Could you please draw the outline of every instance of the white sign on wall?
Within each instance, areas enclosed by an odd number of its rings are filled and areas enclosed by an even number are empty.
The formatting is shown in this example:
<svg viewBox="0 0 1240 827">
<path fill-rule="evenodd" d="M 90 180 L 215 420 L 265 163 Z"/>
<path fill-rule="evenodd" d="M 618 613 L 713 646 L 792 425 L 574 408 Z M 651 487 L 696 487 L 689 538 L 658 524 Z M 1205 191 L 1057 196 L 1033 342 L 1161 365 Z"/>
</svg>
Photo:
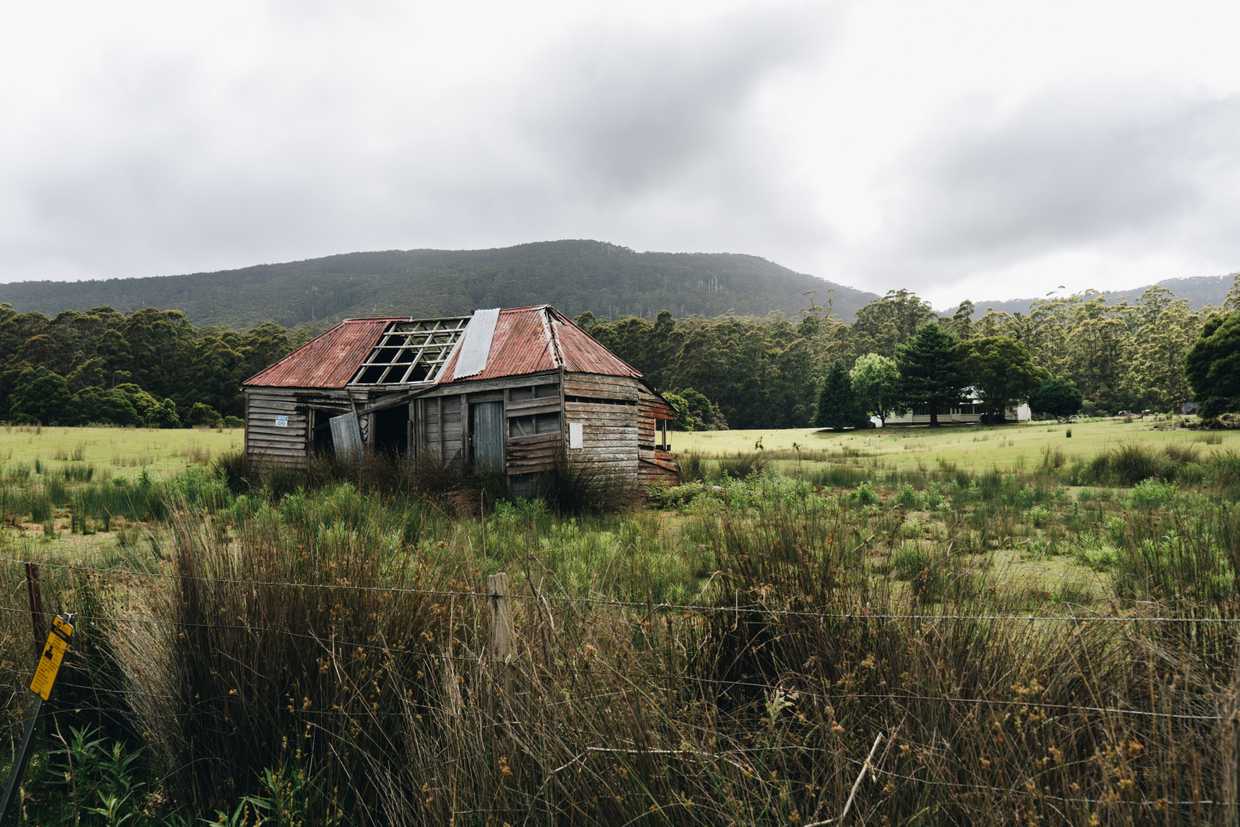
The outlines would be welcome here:
<svg viewBox="0 0 1240 827">
<path fill-rule="evenodd" d="M 288 415 L 276 415 L 274 421 L 276 427 L 284 428 L 288 427 Z"/>
<path fill-rule="evenodd" d="M 569 422 L 569 449 L 581 449 L 584 443 L 583 430 L 583 423 L 579 422 Z"/>
</svg>

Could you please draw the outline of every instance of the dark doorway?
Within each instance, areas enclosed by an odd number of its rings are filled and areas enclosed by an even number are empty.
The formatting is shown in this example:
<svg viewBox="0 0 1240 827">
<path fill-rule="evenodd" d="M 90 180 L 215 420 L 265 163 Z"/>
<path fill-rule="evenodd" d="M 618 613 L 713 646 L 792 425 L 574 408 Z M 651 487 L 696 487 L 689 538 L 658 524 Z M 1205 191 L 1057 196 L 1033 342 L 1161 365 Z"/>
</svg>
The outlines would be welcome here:
<svg viewBox="0 0 1240 827">
<path fill-rule="evenodd" d="M 402 457 L 408 455 L 409 439 L 410 407 L 408 403 L 381 410 L 374 414 L 374 449 L 377 454 Z"/>
<path fill-rule="evenodd" d="M 334 452 L 334 446 L 330 421 L 334 413 L 324 410 L 313 410 L 313 417 L 314 424 L 311 443 L 313 453 L 317 455 L 332 456 Z"/>
</svg>

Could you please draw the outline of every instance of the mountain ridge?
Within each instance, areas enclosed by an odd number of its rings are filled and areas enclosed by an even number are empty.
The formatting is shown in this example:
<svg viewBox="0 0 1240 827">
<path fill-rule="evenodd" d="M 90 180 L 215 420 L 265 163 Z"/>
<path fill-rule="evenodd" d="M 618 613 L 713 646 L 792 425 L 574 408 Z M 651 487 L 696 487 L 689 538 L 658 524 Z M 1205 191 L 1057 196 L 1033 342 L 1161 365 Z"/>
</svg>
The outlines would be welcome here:
<svg viewBox="0 0 1240 827">
<path fill-rule="evenodd" d="M 182 308 L 194 323 L 245 327 L 271 320 L 283 324 L 320 326 L 348 317 L 389 314 L 430 316 L 463 313 L 479 307 L 549 303 L 572 315 L 588 310 L 598 316 L 651 315 L 666 309 L 678 316 L 763 315 L 776 311 L 794 317 L 811 305 L 830 305 L 836 316 L 852 322 L 857 310 L 880 295 L 786 268 L 768 259 L 744 253 L 641 252 L 603 241 L 569 239 L 473 250 L 419 249 L 352 252 L 224 270 L 171 275 L 98 279 L 71 282 L 35 281 L 0 283 L 0 301 L 19 310 L 49 314 L 106 305 L 125 312 L 147 307 Z M 1166 278 L 1155 283 L 1188 300 L 1194 308 L 1222 303 L 1233 275 Z M 978 318 L 990 309 L 1026 313 L 1036 298 L 973 302 Z M 1135 301 L 1148 286 L 1101 293 L 1108 302 Z"/>
<path fill-rule="evenodd" d="M 1211 276 L 1173 277 L 1138 287 L 1121 290 L 1099 291 L 1108 304 L 1135 303 L 1149 287 L 1164 287 L 1180 298 L 1185 298 L 1193 309 L 1222 304 L 1237 273 Z M 980 318 L 989 310 L 1011 313 L 1028 313 L 1033 303 L 1049 297 L 1038 297 L 991 301 L 975 301 L 975 318 Z M 949 309 L 940 312 L 949 315 L 953 311 Z"/>
<path fill-rule="evenodd" d="M 125 311 L 146 307 L 181 307 L 196 323 L 241 326 L 272 320 L 287 325 L 328 323 L 346 317 L 389 313 L 435 315 L 466 312 L 477 307 L 550 303 L 571 314 L 588 310 L 600 316 L 651 315 L 665 309 L 679 315 L 763 314 L 774 311 L 793 315 L 813 303 L 831 302 L 837 314 L 848 318 L 877 295 L 791 270 L 767 259 L 747 254 L 642 252 L 610 243 L 587 240 L 559 240 L 477 250 L 410 250 L 364 251 L 210 272 L 69 282 L 37 281 L 0 283 L 0 301 L 20 310 L 48 313 L 106 305 Z"/>
</svg>

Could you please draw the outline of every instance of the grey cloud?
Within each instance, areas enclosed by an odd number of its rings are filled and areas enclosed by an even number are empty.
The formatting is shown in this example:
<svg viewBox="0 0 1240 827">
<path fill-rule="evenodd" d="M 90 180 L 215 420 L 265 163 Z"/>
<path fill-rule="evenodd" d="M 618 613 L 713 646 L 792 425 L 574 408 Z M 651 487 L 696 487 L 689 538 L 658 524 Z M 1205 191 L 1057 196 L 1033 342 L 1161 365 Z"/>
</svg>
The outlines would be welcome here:
<svg viewBox="0 0 1240 827">
<path fill-rule="evenodd" d="M 553 155 L 565 173 L 588 185 L 597 185 L 617 194 L 660 187 L 724 153 L 737 162 L 745 137 L 761 129 L 750 108 L 752 96 L 771 75 L 830 49 L 830 16 L 813 7 L 769 5 L 696 30 L 591 30 L 575 32 L 549 55 L 539 74 L 555 92 L 534 103 L 527 117 L 544 151 Z M 741 167 L 731 172 L 744 175 L 752 171 Z"/>
<path fill-rule="evenodd" d="M 826 46 L 828 16 L 809 6 L 770 5 L 719 17 L 707 24 L 649 27 L 587 25 L 566 31 L 533 62 L 497 71 L 487 87 L 459 87 L 449 96 L 438 91 L 435 77 L 355 74 L 333 61 L 282 65 L 278 55 L 229 75 L 178 54 L 129 54 L 119 46 L 100 60 L 109 70 L 82 82 L 83 103 L 50 120 L 49 141 L 24 149 L 21 169 L 9 171 L 9 195 L 23 218 L 0 230 L 0 278 L 135 275 L 205 269 L 375 247 L 478 246 L 587 234 L 623 243 L 752 251 L 779 257 L 781 237 L 804 249 L 819 232 L 805 219 L 804 192 L 770 163 L 776 151 L 754 151 L 765 139 L 764 126 L 749 109 L 753 97 L 772 74 L 817 57 Z M 307 19 L 286 20 L 282 11 L 270 21 L 278 34 L 323 38 Z M 370 25 L 326 16 L 321 25 L 346 27 L 341 36 Z M 743 222 L 747 232 L 720 240 L 729 222 Z"/>
<path fill-rule="evenodd" d="M 915 175 L 901 217 L 908 225 L 907 246 L 932 260 L 984 262 L 1081 244 L 1101 245 L 1119 238 L 1174 232 L 1200 209 L 1218 185 L 1217 170 L 1240 163 L 1240 143 L 1223 137 L 1240 135 L 1240 98 L 1194 100 L 1160 94 L 1155 90 L 1134 87 L 1047 95 L 1009 115 L 991 121 L 984 112 L 960 113 L 952 130 L 933 137 L 925 162 L 909 161 Z"/>
<path fill-rule="evenodd" d="M 120 27 L 60 56 L 54 81 L 1 72 L 0 87 L 22 115 L 0 133 L 0 280 L 138 275 L 205 270 L 354 250 L 399 247 L 481 247 L 558 237 L 593 237 L 646 249 L 748 252 L 865 289 L 965 285 L 1007 268 L 1036 269 L 1044 258 L 1075 251 L 1122 261 L 1140 256 L 1234 269 L 1240 253 L 1233 217 L 1240 212 L 1240 98 L 1203 97 L 1187 73 L 1161 86 L 1120 77 L 1046 81 L 1037 70 L 1016 89 L 982 77 L 974 99 L 953 108 L 935 74 L 951 67 L 913 64 L 883 39 L 891 26 L 860 26 L 856 12 L 869 4 L 761 3 L 664 20 L 618 7 L 604 16 L 532 9 L 511 19 L 511 42 L 487 38 L 483 13 L 444 14 L 444 7 L 375 0 L 350 5 L 282 2 L 235 7 L 215 37 L 188 37 L 176 13 L 155 6 L 145 31 Z M 940 127 L 917 138 L 913 131 L 936 111 Z M 867 75 L 872 57 L 890 76 Z M 237 48 L 223 36 L 236 19 Z M 998 284 L 993 295 L 1027 291 Z"/>
</svg>

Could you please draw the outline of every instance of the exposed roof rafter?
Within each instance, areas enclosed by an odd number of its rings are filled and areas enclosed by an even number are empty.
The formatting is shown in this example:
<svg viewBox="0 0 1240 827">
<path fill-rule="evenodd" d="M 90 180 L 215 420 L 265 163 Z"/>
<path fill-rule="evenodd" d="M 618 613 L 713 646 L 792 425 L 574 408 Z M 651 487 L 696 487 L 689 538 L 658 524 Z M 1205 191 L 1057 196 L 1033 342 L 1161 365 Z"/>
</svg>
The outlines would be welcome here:
<svg viewBox="0 0 1240 827">
<path fill-rule="evenodd" d="M 447 361 L 460 341 L 470 317 L 453 317 L 449 318 L 390 322 L 364 362 L 359 366 L 349 384 L 361 386 L 400 386 L 435 382 Z"/>
</svg>

